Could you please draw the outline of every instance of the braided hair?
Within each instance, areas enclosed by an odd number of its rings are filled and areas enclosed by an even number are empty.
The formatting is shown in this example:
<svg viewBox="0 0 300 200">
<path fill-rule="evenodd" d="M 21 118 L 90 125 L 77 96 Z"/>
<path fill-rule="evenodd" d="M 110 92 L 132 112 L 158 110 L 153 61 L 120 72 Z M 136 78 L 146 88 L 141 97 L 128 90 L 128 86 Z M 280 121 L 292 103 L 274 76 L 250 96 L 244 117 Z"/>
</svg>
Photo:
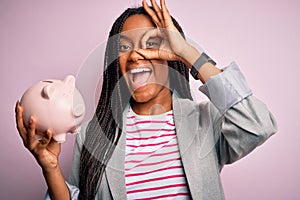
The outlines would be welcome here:
<svg viewBox="0 0 300 200">
<path fill-rule="evenodd" d="M 98 187 L 100 183 L 107 164 L 111 157 L 121 135 L 122 131 L 122 114 L 130 98 L 130 94 L 125 81 L 121 79 L 122 75 L 119 68 L 118 51 L 118 39 L 109 39 L 107 43 L 105 54 L 104 64 L 106 68 L 103 75 L 103 83 L 100 97 L 94 116 L 87 126 L 84 144 L 81 151 L 80 161 L 79 178 L 80 176 L 79 185 L 80 193 L 79 198 L 82 199 L 87 200 L 95 199 Z M 182 98 L 192 99 L 188 82 L 189 78 L 188 68 L 180 61 L 168 61 L 168 66 L 175 70 L 170 70 L 169 76 L 171 88 L 177 91 Z M 142 6 L 137 8 L 129 8 L 122 13 L 120 17 L 116 19 L 109 34 L 109 38 L 116 38 L 115 36 L 120 34 L 123 25 L 127 18 L 136 14 L 148 15 Z M 174 18 L 172 18 L 174 24 L 181 34 L 184 36 L 181 28 Z M 112 95 L 116 95 L 115 99 Z"/>
</svg>

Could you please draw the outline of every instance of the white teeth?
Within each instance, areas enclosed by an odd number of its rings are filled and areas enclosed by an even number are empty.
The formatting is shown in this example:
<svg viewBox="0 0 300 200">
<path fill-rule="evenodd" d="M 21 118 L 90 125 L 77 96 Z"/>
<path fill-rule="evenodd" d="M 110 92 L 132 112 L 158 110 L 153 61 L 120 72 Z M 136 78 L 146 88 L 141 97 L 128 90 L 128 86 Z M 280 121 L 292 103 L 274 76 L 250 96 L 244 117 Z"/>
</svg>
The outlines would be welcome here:
<svg viewBox="0 0 300 200">
<path fill-rule="evenodd" d="M 149 72 L 152 70 L 148 68 L 144 68 L 140 67 L 141 68 L 137 68 L 130 70 L 130 72 L 131 74 L 145 72 Z"/>
</svg>

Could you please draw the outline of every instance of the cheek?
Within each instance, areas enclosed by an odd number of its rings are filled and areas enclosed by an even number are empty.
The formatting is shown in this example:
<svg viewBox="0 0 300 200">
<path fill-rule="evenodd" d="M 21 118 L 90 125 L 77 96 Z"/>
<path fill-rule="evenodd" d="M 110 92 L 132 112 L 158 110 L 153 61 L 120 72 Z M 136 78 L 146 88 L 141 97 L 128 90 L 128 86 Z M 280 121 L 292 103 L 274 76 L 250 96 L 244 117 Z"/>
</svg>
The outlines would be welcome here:
<svg viewBox="0 0 300 200">
<path fill-rule="evenodd" d="M 159 79 L 164 80 L 169 79 L 169 68 L 167 62 L 163 62 L 159 63 L 159 67 L 158 65 L 156 70 L 157 72 L 158 77 L 159 75 Z"/>
<path fill-rule="evenodd" d="M 169 69 L 166 65 L 166 67 L 164 67 L 161 69 L 163 76 L 164 74 L 167 79 L 169 75 Z"/>
</svg>

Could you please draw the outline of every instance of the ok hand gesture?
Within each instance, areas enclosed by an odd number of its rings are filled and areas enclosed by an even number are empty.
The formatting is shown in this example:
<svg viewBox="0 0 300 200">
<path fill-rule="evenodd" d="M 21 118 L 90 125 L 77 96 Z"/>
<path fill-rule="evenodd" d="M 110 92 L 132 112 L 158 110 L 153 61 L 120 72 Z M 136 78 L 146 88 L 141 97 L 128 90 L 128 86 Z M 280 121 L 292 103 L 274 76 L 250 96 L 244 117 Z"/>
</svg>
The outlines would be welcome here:
<svg viewBox="0 0 300 200">
<path fill-rule="evenodd" d="M 183 61 L 187 66 L 191 66 L 191 65 L 200 55 L 200 53 L 186 41 L 174 24 L 171 16 L 167 8 L 164 0 L 160 0 L 161 7 L 159 7 L 155 0 L 151 0 L 151 2 L 153 9 L 147 4 L 146 0 L 143 0 L 143 6 L 147 13 L 148 13 L 152 20 L 156 25 L 158 29 L 153 29 L 147 32 L 142 39 L 142 49 L 138 49 L 137 52 L 143 55 L 147 59 L 177 60 Z M 154 37 L 158 37 L 163 38 L 159 49 L 146 49 L 145 45 L 148 40 Z"/>
</svg>

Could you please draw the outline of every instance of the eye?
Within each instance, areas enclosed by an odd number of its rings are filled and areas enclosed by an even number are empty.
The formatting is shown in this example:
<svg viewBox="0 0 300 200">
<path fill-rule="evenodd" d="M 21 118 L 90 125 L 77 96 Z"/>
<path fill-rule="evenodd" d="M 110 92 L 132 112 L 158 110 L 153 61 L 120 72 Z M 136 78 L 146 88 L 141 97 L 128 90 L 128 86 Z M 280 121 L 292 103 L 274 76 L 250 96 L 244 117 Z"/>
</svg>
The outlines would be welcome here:
<svg viewBox="0 0 300 200">
<path fill-rule="evenodd" d="M 131 51 L 133 48 L 132 42 L 125 36 L 121 36 L 121 38 L 119 42 L 119 52 L 122 52 L 120 53 Z"/>
<path fill-rule="evenodd" d="M 126 52 L 130 50 L 131 50 L 131 46 L 130 45 L 122 44 L 124 45 L 120 44 L 120 49 L 119 47 L 120 52 Z"/>
<path fill-rule="evenodd" d="M 160 47 L 161 43 L 161 38 L 157 37 L 153 38 L 150 38 L 146 43 L 146 48 L 150 48 L 149 49 L 153 48 L 155 49 Z"/>
<path fill-rule="evenodd" d="M 155 42 L 147 42 L 146 45 L 147 48 L 159 47 L 159 44 Z"/>
</svg>

